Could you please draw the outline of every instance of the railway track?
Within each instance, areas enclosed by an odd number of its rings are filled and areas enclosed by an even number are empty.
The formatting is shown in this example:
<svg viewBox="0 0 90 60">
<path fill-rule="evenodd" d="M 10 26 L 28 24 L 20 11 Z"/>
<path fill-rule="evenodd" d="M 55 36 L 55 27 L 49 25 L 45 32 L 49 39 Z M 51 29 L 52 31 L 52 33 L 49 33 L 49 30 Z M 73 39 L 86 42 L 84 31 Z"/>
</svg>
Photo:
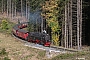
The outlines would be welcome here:
<svg viewBox="0 0 90 60">
<path fill-rule="evenodd" d="M 73 52 L 77 52 L 77 50 L 73 49 L 69 49 L 61 47 L 53 46 L 47 47 L 37 44 L 29 42 L 17 37 L 16 36 L 12 34 L 13 37 L 24 43 L 24 45 L 29 47 L 39 49 L 44 50 L 50 52 L 60 53 Z"/>
</svg>

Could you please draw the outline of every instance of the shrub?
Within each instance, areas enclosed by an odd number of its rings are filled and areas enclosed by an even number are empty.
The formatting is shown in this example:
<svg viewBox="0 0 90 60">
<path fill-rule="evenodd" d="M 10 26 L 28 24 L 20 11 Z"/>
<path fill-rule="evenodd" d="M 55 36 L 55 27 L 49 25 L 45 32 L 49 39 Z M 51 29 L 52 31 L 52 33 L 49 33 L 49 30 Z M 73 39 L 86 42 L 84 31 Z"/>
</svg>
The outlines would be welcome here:
<svg viewBox="0 0 90 60">
<path fill-rule="evenodd" d="M 8 21 L 5 19 L 3 19 L 1 24 L 1 28 L 4 30 L 7 30 L 8 28 Z"/>
<path fill-rule="evenodd" d="M 8 21 L 8 19 L 4 19 L 6 18 L 2 19 L 1 23 L 0 24 L 0 32 L 7 33 L 7 34 L 11 34 L 12 27 L 16 24 L 13 23 Z"/>
<path fill-rule="evenodd" d="M 5 55 L 6 53 L 6 52 L 5 48 L 3 48 L 0 53 L 0 55 Z"/>
</svg>

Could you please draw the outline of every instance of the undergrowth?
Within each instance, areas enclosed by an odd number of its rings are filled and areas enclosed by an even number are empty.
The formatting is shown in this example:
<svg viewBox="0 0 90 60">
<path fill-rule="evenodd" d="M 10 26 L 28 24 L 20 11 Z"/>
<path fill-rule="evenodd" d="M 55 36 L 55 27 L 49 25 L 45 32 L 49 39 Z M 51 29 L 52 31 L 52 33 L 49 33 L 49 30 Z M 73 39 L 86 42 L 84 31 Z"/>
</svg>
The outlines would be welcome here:
<svg viewBox="0 0 90 60">
<path fill-rule="evenodd" d="M 4 19 L 1 19 L 0 26 L 0 32 L 2 33 L 11 34 L 12 28 L 15 24 L 11 22 L 8 22 L 10 21 L 6 18 L 2 18 Z"/>
<path fill-rule="evenodd" d="M 8 52 L 6 52 L 5 48 L 2 48 L 0 52 L 0 60 L 10 60 L 12 59 L 9 59 L 8 54 Z"/>
</svg>

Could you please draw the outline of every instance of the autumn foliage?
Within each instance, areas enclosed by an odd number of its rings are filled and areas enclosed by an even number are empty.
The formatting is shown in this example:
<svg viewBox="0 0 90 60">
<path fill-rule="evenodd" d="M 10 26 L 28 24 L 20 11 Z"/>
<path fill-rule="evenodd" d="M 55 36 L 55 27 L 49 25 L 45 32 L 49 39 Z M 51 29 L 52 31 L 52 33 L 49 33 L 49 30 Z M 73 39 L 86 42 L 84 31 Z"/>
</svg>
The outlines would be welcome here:
<svg viewBox="0 0 90 60">
<path fill-rule="evenodd" d="M 43 3 L 42 10 L 43 11 L 41 15 L 45 18 L 47 23 L 50 28 L 51 26 L 52 33 L 51 31 L 52 35 L 52 43 L 55 45 L 59 45 L 60 40 L 59 39 L 60 33 L 59 35 L 60 31 L 60 26 L 59 26 L 58 13 L 59 13 L 58 2 L 60 1 L 56 0 L 49 0 L 44 2 L 46 3 L 44 5 Z"/>
</svg>

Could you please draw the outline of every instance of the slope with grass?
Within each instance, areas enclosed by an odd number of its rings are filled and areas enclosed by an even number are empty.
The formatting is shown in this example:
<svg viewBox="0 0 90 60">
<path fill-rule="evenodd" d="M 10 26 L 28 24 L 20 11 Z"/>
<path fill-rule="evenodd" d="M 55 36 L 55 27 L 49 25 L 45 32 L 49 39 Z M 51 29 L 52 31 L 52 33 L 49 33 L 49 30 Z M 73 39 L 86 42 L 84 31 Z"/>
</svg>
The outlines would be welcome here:
<svg viewBox="0 0 90 60">
<path fill-rule="evenodd" d="M 12 60 L 39 60 L 46 59 L 44 58 L 45 56 L 45 51 L 40 50 L 31 48 L 29 47 L 24 46 L 24 43 L 14 38 L 10 35 L 8 34 L 0 33 L 0 50 L 5 49 L 8 54 L 8 56 L 7 57 Z"/>
</svg>

